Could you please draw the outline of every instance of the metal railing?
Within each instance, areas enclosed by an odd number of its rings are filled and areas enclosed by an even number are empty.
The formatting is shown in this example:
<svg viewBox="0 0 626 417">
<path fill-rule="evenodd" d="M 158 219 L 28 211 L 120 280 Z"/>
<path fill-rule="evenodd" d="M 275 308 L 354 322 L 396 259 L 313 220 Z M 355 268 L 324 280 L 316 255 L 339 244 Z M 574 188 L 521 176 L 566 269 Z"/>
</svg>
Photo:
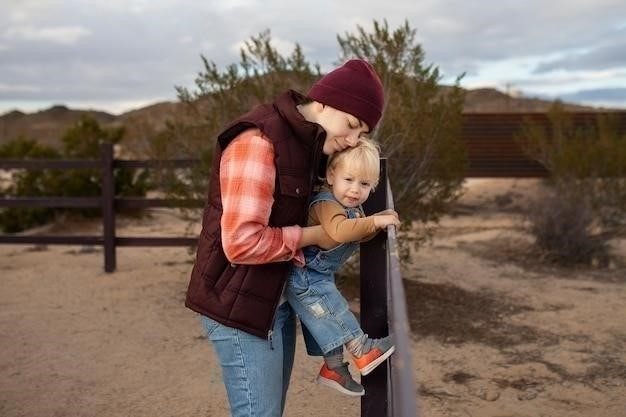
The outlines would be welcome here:
<svg viewBox="0 0 626 417">
<path fill-rule="evenodd" d="M 386 336 L 390 331 L 393 336 L 396 350 L 385 366 L 380 366 L 361 380 L 366 392 L 361 401 L 361 417 L 418 417 L 417 398 L 417 385 L 413 373 L 409 324 L 406 301 L 400 268 L 400 262 L 395 229 L 390 227 L 386 233 L 380 233 L 373 239 L 361 244 L 360 257 L 360 294 L 361 326 L 368 335 L 375 338 Z M 364 205 L 365 212 L 370 214 L 394 207 L 393 198 L 387 174 L 387 161 L 383 158 L 381 162 L 381 184 L 386 185 L 377 188 Z"/>
</svg>

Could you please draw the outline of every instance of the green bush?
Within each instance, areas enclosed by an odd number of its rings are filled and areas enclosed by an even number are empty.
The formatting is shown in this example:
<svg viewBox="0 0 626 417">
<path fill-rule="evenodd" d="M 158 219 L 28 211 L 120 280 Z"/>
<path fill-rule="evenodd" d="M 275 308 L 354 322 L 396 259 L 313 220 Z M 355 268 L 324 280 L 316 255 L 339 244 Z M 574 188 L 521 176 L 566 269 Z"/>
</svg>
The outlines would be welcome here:
<svg viewBox="0 0 626 417">
<path fill-rule="evenodd" d="M 535 238 L 536 247 L 540 249 L 541 257 L 545 260 L 562 264 L 607 264 L 608 256 L 608 247 L 606 241 L 598 234 L 593 232 L 595 217 L 589 198 L 580 198 L 569 193 L 554 188 L 537 198 L 530 204 L 527 216 L 530 226 L 530 232 Z"/>
<path fill-rule="evenodd" d="M 0 146 L 0 158 L 15 159 L 99 159 L 101 151 L 100 146 L 104 143 L 118 143 L 123 135 L 123 128 L 102 128 L 93 117 L 85 116 L 65 133 L 62 139 L 61 151 L 38 143 L 32 139 L 21 137 Z M 8 188 L 1 191 L 2 196 L 23 197 L 27 196 L 32 197 L 42 196 L 55 197 L 94 197 L 102 194 L 100 169 L 74 169 L 70 170 L 54 169 L 45 170 L 17 170 L 12 173 L 12 181 Z M 0 212 L 0 227 L 4 232 L 11 233 L 17 232 L 51 221 L 57 214 L 70 210 L 59 208 L 2 208 Z M 128 169 L 115 169 L 115 187 L 117 196 L 144 196 L 149 186 L 147 171 L 134 172 Z M 85 216 L 99 216 L 102 211 L 98 208 L 91 209 L 78 209 L 79 213 Z"/>
<path fill-rule="evenodd" d="M 624 224 L 626 209 L 626 134 L 620 133 L 615 116 L 600 114 L 584 123 L 576 122 L 569 113 L 565 112 L 561 103 L 556 102 L 548 114 L 548 126 L 530 122 L 525 123 L 518 138 L 527 154 L 541 163 L 549 170 L 553 196 L 535 203 L 530 213 L 531 231 L 536 239 L 537 248 L 550 255 L 556 254 L 561 261 L 573 263 L 590 262 L 607 251 L 607 243 Z M 597 227 L 594 233 L 591 229 L 592 224 Z"/>
<path fill-rule="evenodd" d="M 52 191 L 50 185 L 56 182 L 54 173 L 48 170 L 16 170 L 11 173 L 11 180 L 9 185 L 6 189 L 0 190 L 0 196 L 4 197 L 29 196 L 50 196 Z M 47 223 L 54 218 L 55 212 L 52 208 L 0 208 L 0 228 L 7 233 L 15 233 L 31 227 Z M 51 147 L 37 143 L 34 139 L 19 137 L 0 146 L 0 158 L 9 159 L 60 159 L 60 153 Z"/>
</svg>

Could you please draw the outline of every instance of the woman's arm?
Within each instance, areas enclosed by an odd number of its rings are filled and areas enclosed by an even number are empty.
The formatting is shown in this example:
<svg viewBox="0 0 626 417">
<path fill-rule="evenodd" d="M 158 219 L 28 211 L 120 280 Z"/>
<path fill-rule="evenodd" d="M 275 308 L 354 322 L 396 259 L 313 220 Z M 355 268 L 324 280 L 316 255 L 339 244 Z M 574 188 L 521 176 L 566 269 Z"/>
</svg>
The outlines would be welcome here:
<svg viewBox="0 0 626 417">
<path fill-rule="evenodd" d="M 330 249 L 339 245 L 341 243 L 332 239 L 325 231 L 321 225 L 316 225 L 314 226 L 308 226 L 302 228 L 302 237 L 300 241 L 300 248 L 313 245 L 318 246 L 324 249 Z"/>
<path fill-rule="evenodd" d="M 276 172 L 274 162 L 274 152 L 272 144 L 255 128 L 243 132 L 228 145 L 223 154 L 220 163 L 220 182 L 223 212 L 221 223 L 223 248 L 228 259 L 233 263 L 250 264 L 258 264 L 290 260 L 300 253 L 302 228 L 298 226 L 278 227 L 269 227 L 269 222 L 274 192 Z"/>
</svg>

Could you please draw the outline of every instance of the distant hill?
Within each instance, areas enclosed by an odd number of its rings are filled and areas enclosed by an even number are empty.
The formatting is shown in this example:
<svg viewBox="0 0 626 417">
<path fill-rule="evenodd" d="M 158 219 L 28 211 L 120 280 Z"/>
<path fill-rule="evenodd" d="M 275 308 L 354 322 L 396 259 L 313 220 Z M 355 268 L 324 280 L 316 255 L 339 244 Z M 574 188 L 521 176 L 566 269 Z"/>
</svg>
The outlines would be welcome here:
<svg viewBox="0 0 626 417">
<path fill-rule="evenodd" d="M 126 140 L 134 142 L 159 131 L 163 129 L 167 120 L 171 120 L 183 104 L 178 102 L 161 102 L 127 112 L 116 116 L 102 111 L 71 109 L 61 105 L 54 106 L 45 110 L 33 113 L 25 113 L 18 111 L 14 111 L 0 115 L 0 144 L 21 136 L 26 136 L 51 145 L 57 144 L 65 131 L 79 120 L 84 115 L 88 114 L 92 116 L 103 126 L 117 126 L 124 125 L 126 129 Z M 535 98 L 513 97 L 495 89 L 485 88 L 481 89 L 466 90 L 466 96 L 464 112 L 469 113 L 502 112 L 546 112 L 554 102 Z M 570 111 L 605 111 L 610 109 L 603 109 L 566 103 L 565 108 Z M 443 87 L 444 94 L 448 87 Z"/>
<path fill-rule="evenodd" d="M 518 113 L 545 112 L 554 104 L 554 101 L 544 100 L 536 98 L 518 97 L 511 96 L 492 88 L 475 89 L 466 90 L 464 109 L 464 113 L 493 113 L 514 112 Z M 567 111 L 605 111 L 606 109 L 568 103 L 564 103 L 564 106 Z"/>
<path fill-rule="evenodd" d="M 36 139 L 42 143 L 57 144 L 61 136 L 84 115 L 88 114 L 94 117 L 101 125 L 106 126 L 113 124 L 117 121 L 118 117 L 114 115 L 101 111 L 85 110 L 73 110 L 61 105 L 57 105 L 48 109 L 33 113 L 25 113 L 18 111 L 13 111 L 0 116 L 0 144 L 21 136 Z"/>
</svg>

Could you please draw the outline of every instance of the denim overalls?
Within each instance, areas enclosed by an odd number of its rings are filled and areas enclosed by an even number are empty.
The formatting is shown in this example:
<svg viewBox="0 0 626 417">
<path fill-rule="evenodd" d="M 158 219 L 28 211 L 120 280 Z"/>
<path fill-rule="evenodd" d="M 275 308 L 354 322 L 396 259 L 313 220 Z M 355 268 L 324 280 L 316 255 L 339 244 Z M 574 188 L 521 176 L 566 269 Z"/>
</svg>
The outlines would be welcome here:
<svg viewBox="0 0 626 417">
<path fill-rule="evenodd" d="M 347 342 L 363 335 L 360 325 L 353 313 L 349 309 L 348 303 L 336 287 L 334 274 L 359 247 L 359 242 L 347 242 L 329 250 L 323 250 L 316 246 L 310 246 L 303 248 L 305 259 L 305 266 L 301 267 L 293 266 L 287 281 L 285 296 L 303 324 L 325 354 L 343 345 Z M 309 207 L 320 201 L 337 201 L 331 192 L 323 191 L 314 196 Z M 357 218 L 360 211 L 356 208 L 345 208 L 347 218 Z"/>
</svg>

